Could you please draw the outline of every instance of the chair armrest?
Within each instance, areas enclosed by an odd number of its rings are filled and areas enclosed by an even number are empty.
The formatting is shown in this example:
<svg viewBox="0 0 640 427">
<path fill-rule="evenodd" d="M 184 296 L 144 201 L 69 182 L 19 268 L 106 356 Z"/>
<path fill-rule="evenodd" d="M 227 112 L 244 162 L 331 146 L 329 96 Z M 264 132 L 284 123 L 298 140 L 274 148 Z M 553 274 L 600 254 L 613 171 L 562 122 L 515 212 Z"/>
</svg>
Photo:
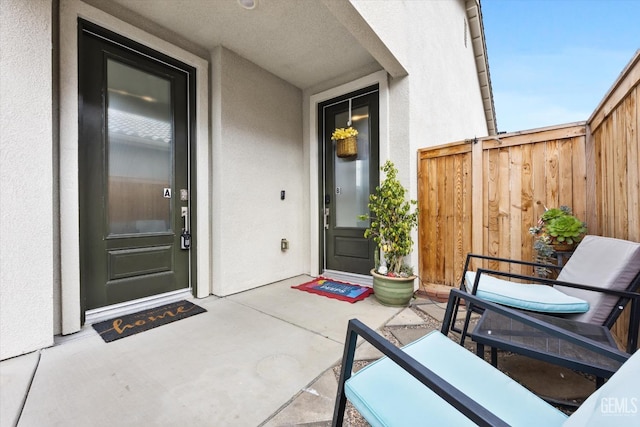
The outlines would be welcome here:
<svg viewBox="0 0 640 427">
<path fill-rule="evenodd" d="M 472 294 L 475 295 L 479 284 L 480 276 L 483 274 L 487 274 L 507 277 L 536 282 L 549 285 L 557 285 L 602 293 L 630 299 L 640 299 L 640 294 L 635 292 L 608 289 L 604 288 L 600 288 L 588 285 L 580 284 L 533 276 L 529 276 L 495 270 L 480 268 L 476 270 L 476 276 L 473 287 Z"/>
<path fill-rule="evenodd" d="M 360 336 L 424 385 L 434 391 L 444 400 L 476 424 L 484 426 L 508 426 L 506 423 L 423 365 L 358 320 L 351 319 L 348 325 L 337 396 L 332 426 L 341 426 L 343 421 L 346 398 L 344 387 L 345 383 L 351 376 L 357 339 Z"/>
<path fill-rule="evenodd" d="M 553 269 L 561 270 L 562 266 L 551 264 L 547 264 L 529 261 L 514 259 L 505 258 L 479 254 L 468 253 L 466 263 L 468 264 L 472 258 L 475 258 L 484 260 L 501 262 L 505 263 L 514 264 L 525 265 L 535 267 L 545 267 Z M 467 267 L 467 265 L 464 266 Z"/>
<path fill-rule="evenodd" d="M 596 352 L 617 361 L 625 362 L 631 355 L 582 336 L 535 318 L 524 313 L 489 301 L 484 300 L 476 296 L 457 289 L 452 289 L 450 293 L 448 302 L 443 321 L 441 332 L 446 335 L 452 326 L 453 311 L 457 306 L 460 299 L 464 299 L 467 304 L 486 310 L 490 310 L 498 313 L 506 317 L 517 320 L 522 323 L 547 333 L 552 336 L 561 338 L 586 349 Z M 468 324 L 463 331 L 463 336 L 467 335 Z"/>
<path fill-rule="evenodd" d="M 468 270 L 469 266 L 471 260 L 475 258 L 484 260 L 501 262 L 505 263 L 523 265 L 534 267 L 539 267 L 552 269 L 560 271 L 562 267 L 557 265 L 540 263 L 528 261 L 513 259 L 504 258 L 480 254 L 468 253 L 466 259 L 463 271 L 462 278 L 461 289 L 464 284 L 464 280 L 465 274 Z"/>
<path fill-rule="evenodd" d="M 479 284 L 480 278 L 482 274 L 501 276 L 510 278 L 514 278 L 531 282 L 536 282 L 542 284 L 550 285 L 551 286 L 558 283 L 558 281 L 551 279 L 534 276 L 523 275 L 515 273 L 506 272 L 498 270 L 487 269 L 481 268 L 476 269 L 476 275 L 474 283 L 472 290 L 472 294 L 476 295 Z M 463 290 L 466 288 L 460 288 Z"/>
</svg>

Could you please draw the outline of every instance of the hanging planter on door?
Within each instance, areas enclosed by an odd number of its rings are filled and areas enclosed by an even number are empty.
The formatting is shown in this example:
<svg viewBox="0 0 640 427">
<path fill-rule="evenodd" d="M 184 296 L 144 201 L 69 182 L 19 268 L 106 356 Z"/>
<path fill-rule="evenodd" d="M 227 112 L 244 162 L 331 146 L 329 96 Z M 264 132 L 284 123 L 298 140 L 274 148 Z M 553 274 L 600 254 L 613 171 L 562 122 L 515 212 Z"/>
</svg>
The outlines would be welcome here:
<svg viewBox="0 0 640 427">
<path fill-rule="evenodd" d="M 357 155 L 357 140 L 355 136 L 346 138 L 337 140 L 337 156 L 341 158 L 351 157 Z"/>
<path fill-rule="evenodd" d="M 331 139 L 336 141 L 336 148 L 337 156 L 341 158 L 350 157 L 357 155 L 357 140 L 356 136 L 359 132 L 357 130 L 351 127 L 345 128 L 337 128 L 333 133 Z"/>
</svg>

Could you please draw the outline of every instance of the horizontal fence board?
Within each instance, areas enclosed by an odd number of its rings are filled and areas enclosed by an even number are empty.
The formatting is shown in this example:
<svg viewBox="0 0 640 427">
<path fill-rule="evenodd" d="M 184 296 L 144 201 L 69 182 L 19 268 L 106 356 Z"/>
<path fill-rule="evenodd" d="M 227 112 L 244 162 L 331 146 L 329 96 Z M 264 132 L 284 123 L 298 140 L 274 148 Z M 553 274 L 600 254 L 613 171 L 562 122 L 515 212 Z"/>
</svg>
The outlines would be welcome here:
<svg viewBox="0 0 640 427">
<path fill-rule="evenodd" d="M 586 125 L 582 122 L 576 125 L 563 125 L 556 127 L 546 128 L 542 128 L 535 131 L 527 131 L 526 133 L 518 132 L 514 132 L 496 137 L 491 137 L 482 140 L 483 149 L 504 148 L 511 146 L 518 146 L 526 144 L 532 144 L 559 139 L 565 139 L 575 137 L 584 136 L 586 132 Z"/>
<path fill-rule="evenodd" d="M 458 143 L 461 145 L 451 146 L 449 145 L 445 146 L 441 146 L 429 150 L 423 149 L 420 150 L 418 156 L 419 159 L 425 159 L 434 158 L 466 153 L 471 152 L 472 147 L 470 142 Z"/>
</svg>

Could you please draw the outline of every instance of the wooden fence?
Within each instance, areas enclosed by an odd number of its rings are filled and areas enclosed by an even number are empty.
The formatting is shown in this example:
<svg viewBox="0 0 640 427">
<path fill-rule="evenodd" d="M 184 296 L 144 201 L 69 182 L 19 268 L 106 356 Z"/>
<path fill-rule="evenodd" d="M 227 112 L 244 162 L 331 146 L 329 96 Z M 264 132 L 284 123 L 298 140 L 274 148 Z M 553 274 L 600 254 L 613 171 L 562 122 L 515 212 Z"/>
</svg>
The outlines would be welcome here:
<svg viewBox="0 0 640 427">
<path fill-rule="evenodd" d="M 640 50 L 588 120 L 583 122 L 468 140 L 422 149 L 418 151 L 419 257 L 419 272 L 422 282 L 454 286 L 460 283 L 465 257 L 468 252 L 487 254 L 508 258 L 533 259 L 533 239 L 528 230 L 533 226 L 546 207 L 570 206 L 576 216 L 587 223 L 589 234 L 608 236 L 640 242 L 640 105 Z M 617 337 L 626 337 L 627 312 L 613 329 Z M 531 274 L 531 270 L 517 270 L 513 272 Z M 489 268 L 501 267 L 489 264 Z"/>
<path fill-rule="evenodd" d="M 622 73 L 619 79 L 588 120 L 590 134 L 587 155 L 589 168 L 587 193 L 588 203 L 587 219 L 594 227 L 595 234 L 640 242 L 640 104 L 640 50 Z M 627 308 L 612 330 L 616 337 L 626 340 L 630 309 Z"/>
<path fill-rule="evenodd" d="M 572 125 L 541 129 L 530 132 L 501 135 L 495 138 L 465 141 L 435 148 L 419 150 L 419 194 L 420 221 L 419 225 L 420 273 L 422 281 L 453 286 L 460 283 L 465 257 L 468 252 L 482 253 L 506 258 L 533 259 L 533 238 L 528 232 L 547 207 L 571 206 L 575 215 L 582 219 L 586 219 L 586 205 L 585 124 Z"/>
</svg>

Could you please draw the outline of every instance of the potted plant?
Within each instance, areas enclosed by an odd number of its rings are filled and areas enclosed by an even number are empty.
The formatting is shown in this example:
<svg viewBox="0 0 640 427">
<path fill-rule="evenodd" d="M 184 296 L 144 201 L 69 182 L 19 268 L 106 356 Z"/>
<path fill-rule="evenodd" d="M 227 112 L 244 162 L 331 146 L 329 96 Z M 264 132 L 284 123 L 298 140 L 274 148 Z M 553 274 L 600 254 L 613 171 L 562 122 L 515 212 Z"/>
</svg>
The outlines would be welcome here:
<svg viewBox="0 0 640 427">
<path fill-rule="evenodd" d="M 414 200 L 407 200 L 405 196 L 407 191 L 397 178 L 397 170 L 392 161 L 387 161 L 381 168 L 386 177 L 370 196 L 368 206 L 370 215 L 360 215 L 359 219 L 365 221 L 370 220 L 370 225 L 365 231 L 364 237 L 373 239 L 376 245 L 376 266 L 371 272 L 373 279 L 374 295 L 382 304 L 395 306 L 408 304 L 414 293 L 414 280 L 413 269 L 404 262 L 404 257 L 411 253 L 413 244 L 411 232 L 417 226 L 418 214 L 417 209 L 411 212 L 411 206 L 418 203 Z M 379 257 L 380 252 L 383 256 L 380 266 Z"/>
<path fill-rule="evenodd" d="M 352 127 L 346 128 L 336 128 L 332 134 L 331 139 L 336 141 L 336 150 L 337 156 L 341 158 L 354 156 L 357 155 L 357 141 L 356 136 L 358 135 L 358 131 Z"/>
<path fill-rule="evenodd" d="M 569 251 L 574 249 L 575 245 L 581 241 L 587 231 L 586 224 L 573 215 L 571 209 L 567 206 L 562 206 L 559 208 L 546 209 L 544 213 L 540 218 L 536 226 L 529 229 L 529 232 L 535 236 L 534 249 L 536 252 L 536 257 L 535 261 L 544 264 L 550 264 L 557 251 Z M 550 270 L 543 268 L 536 268 L 536 273 L 542 277 L 548 277 Z"/>
</svg>

